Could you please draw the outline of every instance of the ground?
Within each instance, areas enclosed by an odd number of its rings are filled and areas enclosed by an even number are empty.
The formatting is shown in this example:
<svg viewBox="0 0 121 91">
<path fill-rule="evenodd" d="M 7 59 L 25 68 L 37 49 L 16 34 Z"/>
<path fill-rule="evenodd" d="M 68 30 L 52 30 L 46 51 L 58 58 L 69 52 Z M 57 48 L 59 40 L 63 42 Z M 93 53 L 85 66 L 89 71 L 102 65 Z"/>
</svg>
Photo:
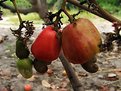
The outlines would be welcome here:
<svg viewBox="0 0 121 91">
<path fill-rule="evenodd" d="M 50 66 L 49 64 L 49 70 L 53 71 L 51 73 L 39 74 L 33 68 L 34 72 L 32 78 L 28 79 L 23 78 L 18 71 L 16 67 L 16 64 L 17 58 L 15 55 L 15 43 L 16 39 L 12 34 L 10 30 L 10 28 L 17 28 L 17 26 L 16 25 L 9 22 L 5 19 L 6 20 L 0 21 L 0 32 L 1 30 L 0 36 L 5 39 L 2 40 L 4 41 L 0 43 L 0 91 L 23 91 L 26 84 L 28 84 L 32 86 L 32 91 L 73 91 L 73 90 L 69 81 L 64 71 L 64 69 L 59 59 L 55 60 Z M 93 74 L 91 73 L 86 72 L 80 65 L 73 65 L 75 71 L 82 85 L 82 86 L 85 90 L 86 91 L 121 91 L 121 61 L 120 63 L 121 57 L 121 52 L 117 50 L 113 50 L 115 51 L 102 53 L 97 54 L 97 64 L 99 67 L 99 71 Z M 103 39 L 103 35 L 102 32 L 109 32 L 113 30 L 111 23 L 108 22 L 103 20 L 99 20 L 98 17 L 91 21 L 94 23 L 100 32 Z M 40 26 L 37 24 L 35 25 L 36 29 L 36 30 L 34 34 L 31 39 L 30 45 L 30 47 L 32 42 L 36 37 L 37 35 L 40 31 L 42 26 Z"/>
</svg>

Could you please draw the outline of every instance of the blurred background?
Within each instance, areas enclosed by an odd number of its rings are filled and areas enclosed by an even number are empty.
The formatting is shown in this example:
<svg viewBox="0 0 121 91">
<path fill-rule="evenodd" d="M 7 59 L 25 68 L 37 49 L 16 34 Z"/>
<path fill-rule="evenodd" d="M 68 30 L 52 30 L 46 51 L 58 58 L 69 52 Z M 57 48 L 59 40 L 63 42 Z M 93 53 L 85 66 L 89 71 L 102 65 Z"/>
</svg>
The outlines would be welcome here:
<svg viewBox="0 0 121 91">
<path fill-rule="evenodd" d="M 121 18 L 121 0 L 97 0 L 97 1 L 101 7 L 109 12 L 113 15 L 119 18 Z M 62 0 L 47 0 L 48 6 L 49 11 L 55 12 L 60 9 Z M 31 0 L 16 0 L 18 8 L 21 9 L 31 9 L 32 5 L 30 3 Z M 34 23 L 40 23 L 40 18 L 37 13 L 33 13 L 34 12 L 30 13 L 26 14 L 28 15 L 23 15 L 22 13 L 22 18 L 26 20 L 32 20 L 36 22 Z M 11 21 L 15 23 L 19 22 L 16 20 L 18 20 L 16 16 L 15 17 L 15 13 L 11 13 L 10 10 L 6 9 L 1 8 L 3 9 L 2 10 L 4 13 L 4 17 L 8 17 L 9 16 L 8 22 L 9 21 Z M 68 11 L 72 14 L 77 13 L 79 9 L 71 4 L 68 3 L 67 6 Z M 79 16 L 79 17 L 94 18 L 94 15 L 91 14 L 83 10 L 80 11 L 82 11 Z M 5 2 L 6 5 L 11 8 L 12 7 L 13 9 L 13 7 L 12 3 L 8 0 L 9 1 Z M 64 20 L 62 21 L 67 22 L 67 17 L 64 17 Z M 81 2 L 85 0 L 79 0 Z M 64 14 L 63 16 L 65 16 Z"/>
</svg>

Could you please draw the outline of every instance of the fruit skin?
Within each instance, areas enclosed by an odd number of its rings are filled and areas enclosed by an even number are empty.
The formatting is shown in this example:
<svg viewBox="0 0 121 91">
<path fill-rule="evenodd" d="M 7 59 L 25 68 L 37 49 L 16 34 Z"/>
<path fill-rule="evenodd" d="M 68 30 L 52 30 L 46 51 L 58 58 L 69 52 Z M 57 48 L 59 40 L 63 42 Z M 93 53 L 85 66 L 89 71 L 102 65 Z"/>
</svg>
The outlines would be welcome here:
<svg viewBox="0 0 121 91">
<path fill-rule="evenodd" d="M 51 62 L 51 61 L 56 59 L 59 55 L 60 51 L 61 48 L 59 39 L 57 38 L 57 34 L 55 30 L 54 32 L 54 27 L 52 26 L 47 26 L 47 27 L 43 29 L 43 30 L 38 36 L 34 42 L 31 47 L 31 51 L 34 56 L 37 60 L 43 60 L 47 62 Z"/>
<path fill-rule="evenodd" d="M 24 43 L 23 39 L 19 38 L 21 39 L 17 39 L 16 44 L 16 56 L 21 59 L 27 58 L 28 57 L 30 53 L 28 48 Z"/>
<path fill-rule="evenodd" d="M 28 79 L 29 78 L 33 75 L 32 66 L 32 60 L 30 58 L 26 58 L 24 59 L 18 59 L 17 62 L 17 66 L 18 70 L 21 74 L 23 77 Z"/>
<path fill-rule="evenodd" d="M 81 18 L 80 18 L 76 20 L 72 23 L 68 25 L 63 29 L 62 36 L 62 46 L 63 52 L 66 58 L 71 62 L 75 64 L 83 64 L 87 62 L 89 60 L 93 58 L 93 56 L 95 56 L 100 50 L 99 46 L 101 43 L 101 38 L 99 33 L 95 26 L 87 19 Z"/>
</svg>

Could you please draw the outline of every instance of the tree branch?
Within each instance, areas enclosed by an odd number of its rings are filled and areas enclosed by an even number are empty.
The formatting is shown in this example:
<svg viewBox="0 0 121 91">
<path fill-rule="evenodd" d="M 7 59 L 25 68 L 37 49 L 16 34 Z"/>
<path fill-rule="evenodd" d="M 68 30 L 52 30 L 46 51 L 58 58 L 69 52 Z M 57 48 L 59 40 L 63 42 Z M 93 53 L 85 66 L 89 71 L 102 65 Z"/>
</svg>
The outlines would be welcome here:
<svg viewBox="0 0 121 91">
<path fill-rule="evenodd" d="M 37 3 L 36 8 L 39 15 L 45 22 L 49 22 L 49 19 L 47 18 L 48 16 L 48 10 L 47 1 L 45 0 L 37 0 Z"/>
<path fill-rule="evenodd" d="M 98 10 L 96 11 L 93 10 L 87 7 L 88 6 L 81 5 L 79 1 L 75 0 L 68 0 L 66 1 L 80 8 L 85 10 L 98 16 L 107 20 L 111 22 L 119 22 L 117 23 L 121 24 L 121 21 L 118 19 L 114 17 L 107 12 L 98 5 L 95 0 L 89 0 L 90 2 L 96 4 L 96 6 Z"/>
<path fill-rule="evenodd" d="M 78 7 L 87 11 L 96 15 L 100 17 L 101 17 L 103 16 L 99 13 L 95 11 L 89 9 L 87 6 L 81 5 L 79 1 L 75 0 L 68 0 L 66 1 Z"/>
<path fill-rule="evenodd" d="M 75 73 L 73 68 L 69 62 L 67 60 L 63 54 L 62 52 L 60 56 L 61 57 L 59 57 L 65 69 L 67 74 L 72 86 L 74 91 L 84 91 L 84 89 L 81 84 Z"/>
<path fill-rule="evenodd" d="M 23 9 L 18 9 L 20 13 L 26 14 L 25 15 L 29 13 L 36 12 L 34 8 L 32 7 L 33 8 Z M 2 3 L 1 6 L 2 7 L 6 9 L 9 9 L 12 13 L 16 13 L 16 12 L 15 8 L 11 7 L 12 6 L 7 5 L 4 3 Z"/>
</svg>

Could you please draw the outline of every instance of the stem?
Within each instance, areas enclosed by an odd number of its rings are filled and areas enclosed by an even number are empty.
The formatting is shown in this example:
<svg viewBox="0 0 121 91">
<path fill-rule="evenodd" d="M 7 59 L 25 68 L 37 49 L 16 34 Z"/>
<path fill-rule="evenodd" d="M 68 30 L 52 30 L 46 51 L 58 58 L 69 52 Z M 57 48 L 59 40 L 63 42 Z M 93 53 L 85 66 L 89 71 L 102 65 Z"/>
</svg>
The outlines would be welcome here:
<svg viewBox="0 0 121 91">
<path fill-rule="evenodd" d="M 66 7 L 66 4 L 67 0 L 63 0 L 62 7 L 61 8 L 64 13 L 68 16 L 70 22 L 72 23 L 74 19 L 67 11 L 65 7 Z"/>
<path fill-rule="evenodd" d="M 76 75 L 74 70 L 70 63 L 69 63 L 63 54 L 62 52 L 61 55 L 59 57 L 65 69 L 69 79 L 74 91 L 84 91 L 84 89 L 83 89 L 81 84 L 79 80 Z"/>
<path fill-rule="evenodd" d="M 74 20 L 74 18 L 64 9 L 61 10 L 68 16 L 70 22 L 71 24 Z"/>
<path fill-rule="evenodd" d="M 63 10 L 59 10 L 56 14 L 56 20 L 54 22 L 54 27 L 56 32 L 58 32 L 59 26 L 58 28 L 58 24 L 60 20 L 60 15 L 62 11 Z"/>
<path fill-rule="evenodd" d="M 12 2 L 14 6 L 19 19 L 20 25 L 22 23 L 22 19 L 19 12 L 16 4 L 16 0 L 12 0 Z"/>
</svg>

